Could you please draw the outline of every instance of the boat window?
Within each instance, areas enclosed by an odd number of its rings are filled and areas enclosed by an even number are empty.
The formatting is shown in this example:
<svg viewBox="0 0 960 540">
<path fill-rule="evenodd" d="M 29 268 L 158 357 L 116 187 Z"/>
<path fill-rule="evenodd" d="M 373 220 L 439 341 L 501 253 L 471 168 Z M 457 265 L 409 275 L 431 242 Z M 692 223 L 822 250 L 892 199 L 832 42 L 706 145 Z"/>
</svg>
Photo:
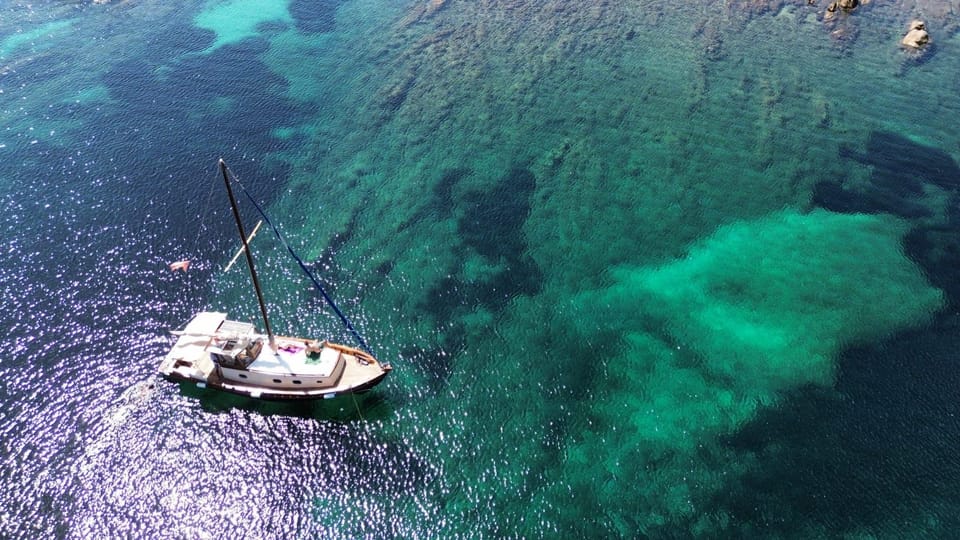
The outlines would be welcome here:
<svg viewBox="0 0 960 540">
<path fill-rule="evenodd" d="M 280 379 L 273 379 L 273 382 L 279 384 L 282 382 Z"/>
<path fill-rule="evenodd" d="M 242 379 L 246 379 L 248 375 L 241 373 L 237 375 Z"/>
<path fill-rule="evenodd" d="M 302 384 L 302 381 L 300 380 L 293 380 L 293 384 Z"/>
</svg>

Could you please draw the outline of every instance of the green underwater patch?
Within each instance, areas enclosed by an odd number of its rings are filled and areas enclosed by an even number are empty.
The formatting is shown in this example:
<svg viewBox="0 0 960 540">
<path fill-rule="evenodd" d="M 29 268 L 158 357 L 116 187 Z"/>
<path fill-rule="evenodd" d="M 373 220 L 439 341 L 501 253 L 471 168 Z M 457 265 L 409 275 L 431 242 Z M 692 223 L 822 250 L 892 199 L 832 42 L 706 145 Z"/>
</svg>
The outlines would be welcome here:
<svg viewBox="0 0 960 540">
<path fill-rule="evenodd" d="M 543 497 L 550 501 L 571 490 L 580 498 L 576 509 L 603 509 L 600 526 L 610 534 L 631 535 L 679 525 L 708 530 L 729 526 L 729 516 L 703 514 L 704 509 L 716 505 L 715 494 L 738 481 L 739 474 L 750 469 L 751 458 L 725 446 L 721 439 L 754 418 L 760 408 L 775 406 L 785 391 L 807 385 L 832 385 L 836 359 L 842 348 L 886 336 L 921 323 L 943 305 L 942 293 L 929 285 L 918 267 L 904 256 L 899 243 L 907 228 L 902 221 L 886 216 L 848 215 L 819 210 L 804 214 L 786 210 L 761 219 L 730 224 L 690 248 L 686 256 L 658 267 L 619 268 L 611 287 L 583 295 L 584 309 L 599 318 L 622 341 L 619 350 L 593 379 L 598 399 L 583 403 L 583 414 L 592 420 L 585 431 L 568 435 L 564 461 Z M 552 516 L 563 530 L 584 530 L 590 516 L 562 511 Z M 586 329 L 584 339 L 596 339 L 595 330 Z"/>
<path fill-rule="evenodd" d="M 693 246 L 684 259 L 655 268 L 621 269 L 613 272 L 617 283 L 600 296 L 611 306 L 613 320 L 662 324 L 666 335 L 682 349 L 690 349 L 700 358 L 704 371 L 712 377 L 744 382 L 748 386 L 775 391 L 806 383 L 831 384 L 833 375 L 833 359 L 842 347 L 879 339 L 899 329 L 915 325 L 942 305 L 941 293 L 929 285 L 918 267 L 903 255 L 899 241 L 906 231 L 905 222 L 886 216 L 839 214 L 817 209 L 811 213 L 782 212 L 756 221 L 736 223 L 722 228 L 706 240 Z"/>
<path fill-rule="evenodd" d="M 258 27 L 265 23 L 274 22 L 292 23 L 292 18 L 289 12 L 287 1 L 265 0 L 230 0 L 222 2 L 215 2 L 208 5 L 206 9 L 195 17 L 194 22 L 197 27 L 209 30 L 216 34 L 216 40 L 203 52 L 210 53 L 221 47 L 239 42 L 247 38 L 259 35 Z"/>
<path fill-rule="evenodd" d="M 49 22 L 28 31 L 10 34 L 0 42 L 0 59 L 5 59 L 13 53 L 28 46 L 32 53 L 48 49 L 56 45 L 58 38 L 62 38 L 66 32 L 73 25 L 73 20 L 68 19 Z"/>
</svg>

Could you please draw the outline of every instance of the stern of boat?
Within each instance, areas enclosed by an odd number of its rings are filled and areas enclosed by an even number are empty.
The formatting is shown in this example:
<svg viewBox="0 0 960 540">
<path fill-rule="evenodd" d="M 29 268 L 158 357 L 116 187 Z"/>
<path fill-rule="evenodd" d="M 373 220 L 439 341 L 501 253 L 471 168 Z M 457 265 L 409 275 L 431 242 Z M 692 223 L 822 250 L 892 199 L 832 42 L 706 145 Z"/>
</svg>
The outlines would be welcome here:
<svg viewBox="0 0 960 540">
<path fill-rule="evenodd" d="M 196 315 L 186 326 L 183 331 L 174 332 L 178 337 L 177 341 L 161 363 L 158 370 L 161 375 L 172 380 L 189 380 L 206 383 L 212 378 L 217 377 L 215 365 L 207 351 L 207 347 L 211 342 L 213 336 L 226 317 L 226 313 L 203 312 Z"/>
</svg>

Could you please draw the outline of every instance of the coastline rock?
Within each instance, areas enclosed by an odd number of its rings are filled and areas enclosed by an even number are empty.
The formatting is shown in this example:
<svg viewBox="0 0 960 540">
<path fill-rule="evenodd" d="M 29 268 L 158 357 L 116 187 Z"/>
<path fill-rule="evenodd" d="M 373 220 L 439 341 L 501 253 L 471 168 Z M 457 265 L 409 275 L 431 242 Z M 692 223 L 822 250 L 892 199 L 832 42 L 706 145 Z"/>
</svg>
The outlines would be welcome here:
<svg viewBox="0 0 960 540">
<path fill-rule="evenodd" d="M 902 45 L 915 49 L 920 49 L 926 46 L 930 41 L 929 35 L 925 29 L 925 25 L 923 21 L 915 20 L 910 23 L 908 32 L 901 41 Z"/>
<path fill-rule="evenodd" d="M 840 12 L 849 13 L 853 11 L 861 5 L 860 0 L 833 0 L 827 7 L 823 17 L 824 21 L 829 21 L 835 18 Z M 815 2 L 808 1 L 808 5 L 815 5 Z M 869 3 L 865 1 L 864 4 Z"/>
</svg>

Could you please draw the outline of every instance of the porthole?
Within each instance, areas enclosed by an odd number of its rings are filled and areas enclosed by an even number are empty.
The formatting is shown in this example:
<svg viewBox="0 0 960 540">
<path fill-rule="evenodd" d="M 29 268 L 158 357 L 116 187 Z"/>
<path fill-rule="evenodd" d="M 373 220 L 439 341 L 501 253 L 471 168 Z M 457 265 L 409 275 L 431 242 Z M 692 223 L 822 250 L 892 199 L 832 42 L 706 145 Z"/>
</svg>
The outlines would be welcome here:
<svg viewBox="0 0 960 540">
<path fill-rule="evenodd" d="M 281 384 L 282 381 L 279 379 L 273 379 L 273 382 L 277 384 Z"/>
<path fill-rule="evenodd" d="M 243 373 L 237 375 L 242 379 L 246 379 L 249 377 L 245 374 L 241 374 Z"/>
<path fill-rule="evenodd" d="M 302 384 L 302 381 L 300 380 L 292 380 L 293 384 Z"/>
</svg>

